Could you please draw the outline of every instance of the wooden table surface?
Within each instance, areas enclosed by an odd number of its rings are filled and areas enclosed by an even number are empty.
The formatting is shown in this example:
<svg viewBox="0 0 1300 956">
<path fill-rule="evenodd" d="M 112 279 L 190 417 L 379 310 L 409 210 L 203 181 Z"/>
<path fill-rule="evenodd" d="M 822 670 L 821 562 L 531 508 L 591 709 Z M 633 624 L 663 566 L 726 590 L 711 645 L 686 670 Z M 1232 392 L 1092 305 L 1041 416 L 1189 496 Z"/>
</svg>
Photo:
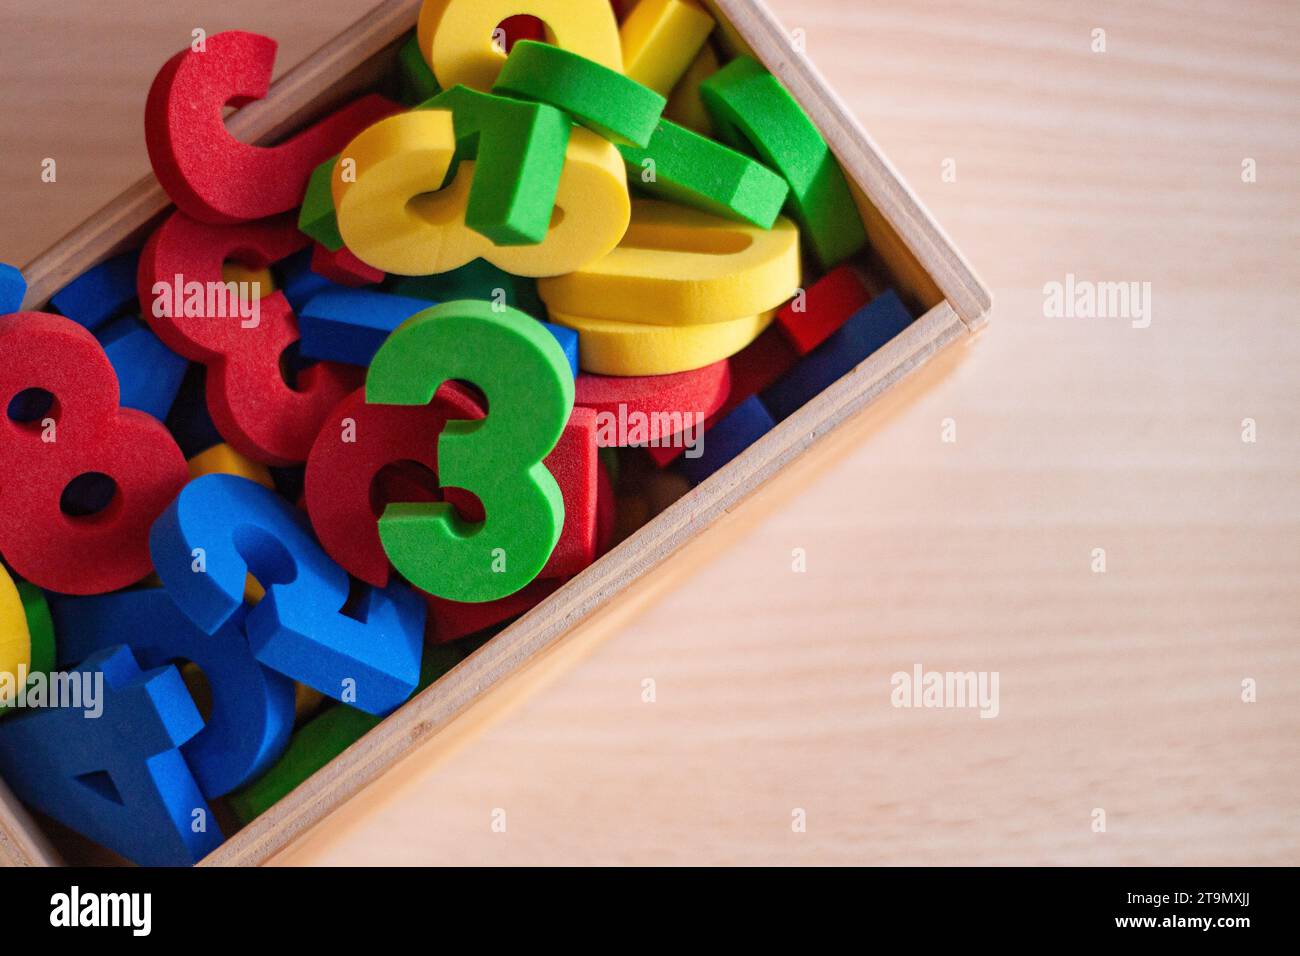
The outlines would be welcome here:
<svg viewBox="0 0 1300 956">
<path fill-rule="evenodd" d="M 770 0 L 788 27 L 805 29 L 809 53 L 995 291 L 993 325 L 954 359 L 942 361 L 868 413 L 846 454 L 708 566 L 462 747 L 445 747 L 421 771 L 381 785 L 281 858 L 293 864 L 861 863 L 1300 864 L 1300 331 L 1300 7 L 1286 0 L 1158 0 L 1045 4 L 1028 0 Z M 23 263 L 146 170 L 140 119 L 150 76 L 197 28 L 257 30 L 281 40 L 281 67 L 296 62 L 359 15 L 360 0 L 173 0 L 169 4 L 63 0 L 56 4 L 6 4 L 0 15 L 1 260 Z M 931 670 L 998 672 L 1001 713 L 893 708 L 890 675 L 919 665 Z M 1151 282 L 1152 321 L 1044 317 L 1044 285 L 1079 280 Z M 43 158 L 57 159 L 57 183 L 40 182 Z M 807 573 L 792 573 L 792 549 L 806 550 Z M 1105 548 L 1106 573 L 1094 572 L 1094 548 Z M 1243 442 L 1243 419 L 1253 419 L 1258 440 Z M 1096 28 L 1105 30 L 1106 52 L 1092 52 Z M 956 425 L 956 442 L 941 440 L 946 418 Z"/>
</svg>

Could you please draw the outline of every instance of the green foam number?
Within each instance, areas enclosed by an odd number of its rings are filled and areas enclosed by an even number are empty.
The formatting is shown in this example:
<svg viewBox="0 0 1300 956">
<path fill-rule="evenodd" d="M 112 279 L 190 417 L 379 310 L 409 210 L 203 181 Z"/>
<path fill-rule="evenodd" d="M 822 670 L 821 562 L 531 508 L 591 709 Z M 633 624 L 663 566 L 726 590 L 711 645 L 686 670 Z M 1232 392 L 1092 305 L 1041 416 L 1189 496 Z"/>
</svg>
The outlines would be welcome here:
<svg viewBox="0 0 1300 956">
<path fill-rule="evenodd" d="M 413 585 L 437 597 L 469 603 L 493 601 L 517 592 L 538 576 L 558 542 L 566 514 L 559 486 L 542 462 L 558 443 L 574 406 L 574 383 L 570 365 L 556 339 L 540 323 L 517 310 L 484 301 L 449 302 L 413 316 L 389 336 L 373 360 L 367 376 L 366 395 L 369 404 L 426 405 L 443 383 L 457 379 L 477 386 L 487 399 L 488 415 L 480 421 L 451 420 L 437 440 L 439 484 L 475 493 L 484 508 L 485 521 L 478 526 L 464 521 L 448 503 L 392 503 L 379 520 L 380 539 L 391 562 Z"/>
<path fill-rule="evenodd" d="M 713 214 L 747 222 L 764 229 L 772 228 L 790 192 L 787 182 L 779 175 L 748 156 L 667 120 L 662 120 L 647 148 L 618 146 L 628 170 L 629 182 L 646 194 L 703 210 Z"/>
<path fill-rule="evenodd" d="M 496 93 L 551 105 L 567 113 L 576 121 L 617 145 L 647 146 L 668 102 L 660 94 L 620 73 L 579 55 L 549 44 L 532 41 L 517 42 L 501 70 L 493 89 Z"/>
<path fill-rule="evenodd" d="M 475 160 L 475 170 L 465 215 L 465 224 L 499 245 L 534 245 L 543 242 L 550 228 L 571 129 L 569 118 L 555 107 L 484 93 L 459 85 L 421 104 L 419 109 L 444 109 L 452 112 L 457 148 L 455 160 Z"/>
<path fill-rule="evenodd" d="M 862 249 L 868 240 L 849 186 L 831 150 L 808 115 L 775 77 L 750 57 L 739 57 L 709 78 L 699 87 L 702 100 L 718 126 L 720 138 L 740 148 L 752 148 L 763 162 L 784 177 L 790 185 L 790 212 L 802 229 L 803 237 L 824 269 L 830 269 Z"/>
<path fill-rule="evenodd" d="M 332 252 L 336 252 L 346 246 L 339 230 L 332 190 L 332 178 L 339 156 L 334 156 L 318 165 L 311 175 L 300 211 L 298 225 L 299 231 L 315 240 Z"/>
</svg>

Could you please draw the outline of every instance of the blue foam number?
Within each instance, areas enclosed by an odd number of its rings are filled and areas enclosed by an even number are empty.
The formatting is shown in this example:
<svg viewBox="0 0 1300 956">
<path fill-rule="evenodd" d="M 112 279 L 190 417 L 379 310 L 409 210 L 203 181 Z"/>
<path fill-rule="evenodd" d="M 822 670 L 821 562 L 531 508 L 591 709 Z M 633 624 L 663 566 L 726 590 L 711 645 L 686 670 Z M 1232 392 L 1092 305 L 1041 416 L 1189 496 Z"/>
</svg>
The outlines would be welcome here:
<svg viewBox="0 0 1300 956">
<path fill-rule="evenodd" d="M 7 315 L 21 310 L 23 300 L 26 294 L 27 286 L 25 279 L 20 271 L 16 267 L 0 262 L 0 315 Z"/>
<path fill-rule="evenodd" d="M 95 331 L 116 316 L 122 313 L 136 301 L 139 251 L 132 251 L 100 263 L 71 282 L 51 298 L 51 304 L 63 315 L 91 331 Z"/>
<path fill-rule="evenodd" d="M 251 572 L 266 589 L 266 597 L 246 615 L 244 627 L 256 660 L 335 699 L 372 714 L 386 714 L 409 698 L 418 684 L 426 610 L 425 602 L 406 586 L 397 582 L 382 590 L 368 589 L 348 614 L 342 612 L 349 599 L 350 582 L 347 573 L 327 556 L 312 536 L 305 516 L 273 492 L 247 479 L 211 473 L 189 483 L 153 525 L 150 541 L 153 563 L 174 603 L 203 631 L 213 635 L 242 608 L 247 573 Z"/>
<path fill-rule="evenodd" d="M 103 673 L 100 717 L 83 706 L 40 709 L 14 715 L 0 723 L 0 774 L 24 803 L 140 865 L 190 866 L 221 844 L 223 837 L 178 747 L 198 734 L 203 722 L 176 667 L 142 671 L 128 647 L 116 647 L 91 656 L 73 674 L 86 675 L 79 686 L 95 685 L 94 672 Z"/>
<path fill-rule="evenodd" d="M 731 461 L 775 427 L 775 420 L 758 396 L 752 396 L 707 430 L 701 443 L 701 455 L 697 458 L 681 457 L 678 470 L 694 484 L 702 482 Z"/>
<path fill-rule="evenodd" d="M 834 334 L 800 361 L 788 374 L 762 394 L 762 400 L 778 421 L 788 417 L 881 348 L 912 323 L 912 317 L 895 291 L 891 290 L 879 296 L 857 312 Z"/>
<path fill-rule="evenodd" d="M 154 588 L 87 598 L 56 598 L 50 601 L 61 663 L 76 663 L 115 645 L 129 646 L 143 667 L 161 667 L 178 660 L 190 660 L 202 670 L 211 692 L 212 710 L 202 730 L 180 748 L 205 797 L 217 798 L 246 784 L 270 767 L 287 747 L 295 717 L 294 682 L 256 662 L 242 628 L 242 610 L 211 637 L 198 629 L 181 613 L 164 590 Z"/>
<path fill-rule="evenodd" d="M 120 405 L 143 411 L 161 420 L 165 420 L 175 400 L 189 365 L 186 359 L 167 348 L 148 326 L 136 318 L 127 316 L 113 321 L 99 332 L 98 336 L 117 375 L 121 390 Z"/>
</svg>

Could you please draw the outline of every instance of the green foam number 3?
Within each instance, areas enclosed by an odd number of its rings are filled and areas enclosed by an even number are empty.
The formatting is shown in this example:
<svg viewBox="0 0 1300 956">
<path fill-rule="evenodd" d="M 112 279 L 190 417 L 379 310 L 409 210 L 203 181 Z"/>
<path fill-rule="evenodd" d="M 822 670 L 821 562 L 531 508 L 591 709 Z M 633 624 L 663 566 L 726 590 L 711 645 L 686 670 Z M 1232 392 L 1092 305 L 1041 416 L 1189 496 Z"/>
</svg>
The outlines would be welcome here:
<svg viewBox="0 0 1300 956">
<path fill-rule="evenodd" d="M 513 594 L 538 576 L 558 542 L 565 515 L 560 488 L 542 462 L 559 441 L 574 405 L 574 382 L 568 361 L 554 337 L 538 321 L 512 308 L 481 301 L 454 301 L 429 309 L 409 319 L 388 338 L 373 361 L 366 381 L 368 403 L 421 406 L 431 401 L 441 384 L 454 380 L 475 384 L 486 396 L 489 414 L 482 421 L 450 421 L 438 439 L 439 484 L 477 494 L 486 515 L 483 524 L 469 524 L 447 503 L 391 503 L 379 520 L 380 538 L 391 562 L 414 586 L 441 598 L 469 603 L 489 602 Z"/>
</svg>

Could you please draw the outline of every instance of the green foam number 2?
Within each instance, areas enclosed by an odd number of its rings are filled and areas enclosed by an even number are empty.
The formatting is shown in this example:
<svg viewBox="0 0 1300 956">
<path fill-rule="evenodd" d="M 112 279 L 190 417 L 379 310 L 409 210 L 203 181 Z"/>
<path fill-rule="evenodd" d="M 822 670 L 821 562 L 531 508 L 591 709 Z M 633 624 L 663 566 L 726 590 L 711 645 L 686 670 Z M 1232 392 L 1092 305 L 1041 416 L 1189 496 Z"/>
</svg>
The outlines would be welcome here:
<svg viewBox="0 0 1300 956">
<path fill-rule="evenodd" d="M 485 522 L 477 525 L 466 522 L 446 503 L 391 503 L 378 522 L 381 540 L 391 562 L 414 586 L 441 598 L 469 603 L 487 602 L 511 595 L 537 578 L 560 538 L 565 513 L 560 487 L 542 462 L 558 443 L 574 406 L 574 381 L 568 361 L 554 337 L 540 323 L 518 310 L 482 301 L 455 301 L 418 313 L 392 333 L 373 360 L 366 380 L 367 403 L 424 406 L 444 383 L 455 380 L 477 385 L 487 399 L 488 415 L 480 421 L 451 420 L 438 438 L 438 482 L 476 494 L 484 508 Z"/>
</svg>

